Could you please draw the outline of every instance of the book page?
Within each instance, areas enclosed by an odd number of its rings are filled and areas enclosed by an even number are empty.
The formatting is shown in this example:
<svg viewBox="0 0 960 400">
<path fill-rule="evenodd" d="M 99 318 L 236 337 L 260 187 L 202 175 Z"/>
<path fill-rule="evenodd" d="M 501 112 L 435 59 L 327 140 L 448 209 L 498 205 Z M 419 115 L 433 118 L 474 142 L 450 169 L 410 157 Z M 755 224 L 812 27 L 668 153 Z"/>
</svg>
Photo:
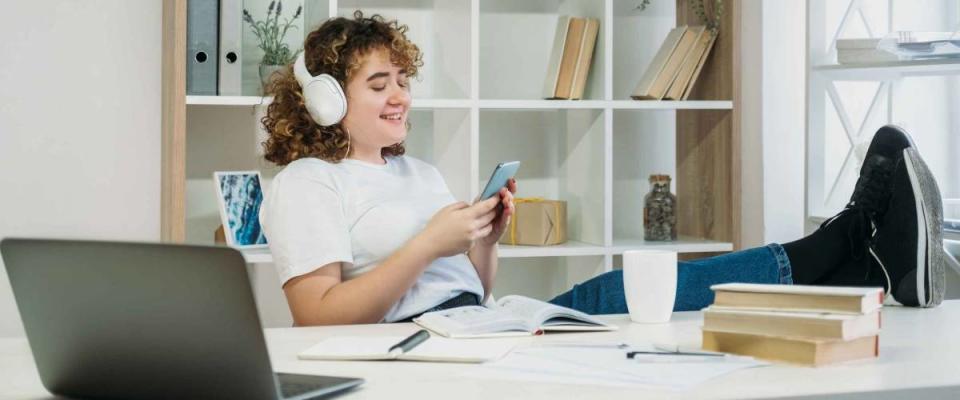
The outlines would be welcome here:
<svg viewBox="0 0 960 400">
<path fill-rule="evenodd" d="M 472 340 L 450 339 L 434 335 L 411 351 L 402 355 L 397 359 L 416 361 L 437 361 L 471 363 L 478 363 L 500 359 L 508 353 L 517 345 L 518 339 L 514 338 L 504 339 L 482 339 Z"/>
<path fill-rule="evenodd" d="M 400 355 L 396 358 L 400 360 L 476 363 L 499 359 L 505 355 L 518 343 L 516 339 L 493 339 L 469 341 L 449 339 L 434 335 L 408 352 Z M 329 337 L 298 354 L 298 358 L 305 360 L 389 360 L 394 358 L 387 351 L 406 337 L 402 336 L 351 337 Z"/>
<path fill-rule="evenodd" d="M 426 313 L 414 320 L 418 324 L 443 335 L 449 336 L 460 334 L 473 334 L 514 330 L 531 331 L 536 327 L 530 327 L 525 321 L 510 313 L 479 306 L 468 306 Z"/>
<path fill-rule="evenodd" d="M 336 360 L 374 360 L 390 358 L 388 349 L 403 340 L 404 336 L 385 336 L 381 337 L 335 337 L 326 339 L 320 342 L 298 354 L 299 359 Z"/>
<path fill-rule="evenodd" d="M 572 309 L 551 304 L 543 301 L 516 295 L 510 295 L 501 299 L 498 303 L 503 309 L 531 323 L 538 327 L 542 325 L 565 324 L 594 325 L 605 325 L 586 314 Z M 556 321 L 548 321 L 555 318 L 559 319 Z"/>
</svg>

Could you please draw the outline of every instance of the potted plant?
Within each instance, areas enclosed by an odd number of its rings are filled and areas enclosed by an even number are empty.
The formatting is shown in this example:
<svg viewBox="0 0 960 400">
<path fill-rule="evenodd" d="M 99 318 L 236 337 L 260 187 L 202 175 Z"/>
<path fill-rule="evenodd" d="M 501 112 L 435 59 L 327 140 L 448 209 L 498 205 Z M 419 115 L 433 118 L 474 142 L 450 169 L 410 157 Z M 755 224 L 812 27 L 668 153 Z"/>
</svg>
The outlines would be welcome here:
<svg viewBox="0 0 960 400">
<path fill-rule="evenodd" d="M 266 88 L 273 74 L 293 62 L 300 51 L 294 51 L 283 41 L 288 30 L 298 28 L 292 24 L 298 19 L 302 12 L 302 5 L 298 7 L 292 18 L 285 18 L 283 22 L 279 21 L 282 11 L 282 1 L 271 1 L 268 7 L 266 18 L 262 20 L 255 20 L 247 10 L 243 9 L 243 20 L 249 24 L 258 39 L 258 46 L 264 53 L 259 66 L 259 74 L 263 87 Z"/>
</svg>

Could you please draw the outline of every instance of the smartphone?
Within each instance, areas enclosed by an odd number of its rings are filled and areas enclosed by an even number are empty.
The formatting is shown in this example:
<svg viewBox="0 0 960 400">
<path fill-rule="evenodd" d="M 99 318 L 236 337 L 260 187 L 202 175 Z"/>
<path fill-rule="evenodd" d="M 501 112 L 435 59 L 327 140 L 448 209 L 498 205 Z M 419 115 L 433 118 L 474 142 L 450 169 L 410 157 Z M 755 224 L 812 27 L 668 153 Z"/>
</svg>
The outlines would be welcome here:
<svg viewBox="0 0 960 400">
<path fill-rule="evenodd" d="M 503 162 L 497 165 L 477 201 L 483 201 L 499 193 L 500 189 L 506 186 L 510 179 L 514 177 L 520 165 L 520 161 L 512 161 L 508 162 Z"/>
</svg>

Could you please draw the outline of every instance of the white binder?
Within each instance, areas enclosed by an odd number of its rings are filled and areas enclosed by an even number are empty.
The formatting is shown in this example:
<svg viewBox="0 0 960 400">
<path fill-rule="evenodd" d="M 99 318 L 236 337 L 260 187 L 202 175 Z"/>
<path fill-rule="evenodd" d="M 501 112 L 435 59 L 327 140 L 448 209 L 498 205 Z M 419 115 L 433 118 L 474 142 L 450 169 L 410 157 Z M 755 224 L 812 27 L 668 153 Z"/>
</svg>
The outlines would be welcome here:
<svg viewBox="0 0 960 400">
<path fill-rule="evenodd" d="M 220 15 L 219 48 L 218 95 L 235 96 L 241 95 L 242 81 L 241 65 L 242 31 L 242 22 L 243 0 L 220 0 Z"/>
<path fill-rule="evenodd" d="M 187 44 L 186 91 L 188 95 L 217 95 L 217 55 L 218 33 L 218 0 L 188 0 L 187 5 Z"/>
</svg>

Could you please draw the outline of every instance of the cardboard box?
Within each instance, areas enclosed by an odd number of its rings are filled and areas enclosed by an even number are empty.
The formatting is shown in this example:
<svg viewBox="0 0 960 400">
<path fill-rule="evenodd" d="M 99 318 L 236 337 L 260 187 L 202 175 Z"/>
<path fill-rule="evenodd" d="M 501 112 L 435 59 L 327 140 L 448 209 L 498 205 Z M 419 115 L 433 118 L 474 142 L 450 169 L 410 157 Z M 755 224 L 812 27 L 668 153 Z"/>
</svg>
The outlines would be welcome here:
<svg viewBox="0 0 960 400">
<path fill-rule="evenodd" d="M 540 198 L 515 198 L 514 202 L 516 210 L 506 231 L 498 243 L 508 245 L 529 245 L 542 246 L 560 244 L 566 242 L 567 217 L 565 201 L 547 200 Z"/>
</svg>

